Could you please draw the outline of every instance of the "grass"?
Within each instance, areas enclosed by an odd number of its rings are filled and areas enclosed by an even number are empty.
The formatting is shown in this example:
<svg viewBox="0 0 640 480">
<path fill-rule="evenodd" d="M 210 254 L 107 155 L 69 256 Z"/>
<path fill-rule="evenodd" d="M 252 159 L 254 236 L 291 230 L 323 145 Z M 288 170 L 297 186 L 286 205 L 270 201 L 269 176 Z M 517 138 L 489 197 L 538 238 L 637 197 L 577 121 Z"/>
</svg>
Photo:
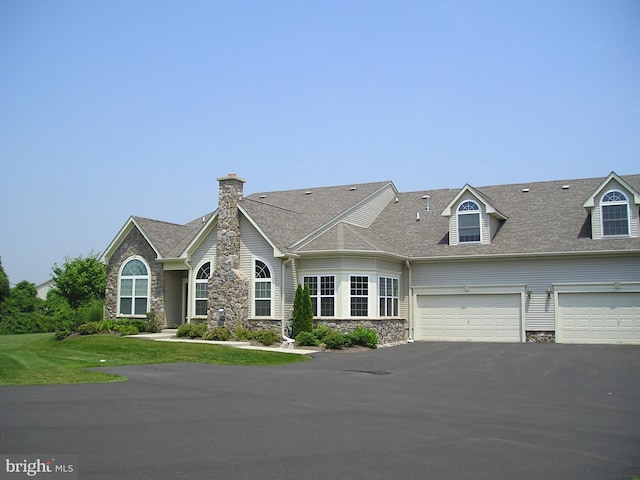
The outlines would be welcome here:
<svg viewBox="0 0 640 480">
<path fill-rule="evenodd" d="M 307 356 L 282 353 L 238 349 L 226 346 L 201 344 L 158 342 L 149 340 L 106 335 L 76 336 L 60 341 L 55 340 L 52 333 L 40 334 L 14 335 L 0 336 L 0 385 L 22 385 L 88 383 L 124 381 L 126 377 L 85 369 L 97 367 L 165 363 L 189 362 L 230 365 L 277 365 L 307 360 Z"/>
</svg>

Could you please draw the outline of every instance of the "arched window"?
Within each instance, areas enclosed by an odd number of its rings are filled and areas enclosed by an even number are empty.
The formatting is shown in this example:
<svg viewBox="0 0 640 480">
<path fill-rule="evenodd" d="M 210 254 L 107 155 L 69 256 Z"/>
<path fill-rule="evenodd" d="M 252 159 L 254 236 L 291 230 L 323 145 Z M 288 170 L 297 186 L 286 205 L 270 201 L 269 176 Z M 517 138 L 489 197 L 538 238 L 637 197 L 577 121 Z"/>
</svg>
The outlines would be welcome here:
<svg viewBox="0 0 640 480">
<path fill-rule="evenodd" d="M 206 316 L 208 312 L 208 283 L 211 273 L 211 263 L 206 261 L 199 269 L 196 275 L 195 284 L 195 315 L 200 316 Z"/>
<path fill-rule="evenodd" d="M 606 193 L 602 198 L 601 205 L 602 232 L 603 236 L 618 236 L 629 235 L 629 222 L 628 201 L 626 196 L 620 191 L 614 190 Z"/>
<path fill-rule="evenodd" d="M 149 294 L 149 271 L 147 265 L 140 259 L 134 258 L 127 261 L 123 266 L 120 274 L 119 289 L 119 315 L 145 315 L 149 310 L 148 306 Z"/>
<path fill-rule="evenodd" d="M 470 201 L 465 201 L 459 206 L 457 214 L 458 236 L 459 243 L 472 242 L 480 242 L 481 238 L 480 219 L 480 209 L 477 203 Z"/>
<path fill-rule="evenodd" d="M 254 297 L 254 316 L 271 316 L 271 290 L 272 280 L 270 271 L 267 265 L 263 262 L 259 260 L 255 260 Z"/>
</svg>

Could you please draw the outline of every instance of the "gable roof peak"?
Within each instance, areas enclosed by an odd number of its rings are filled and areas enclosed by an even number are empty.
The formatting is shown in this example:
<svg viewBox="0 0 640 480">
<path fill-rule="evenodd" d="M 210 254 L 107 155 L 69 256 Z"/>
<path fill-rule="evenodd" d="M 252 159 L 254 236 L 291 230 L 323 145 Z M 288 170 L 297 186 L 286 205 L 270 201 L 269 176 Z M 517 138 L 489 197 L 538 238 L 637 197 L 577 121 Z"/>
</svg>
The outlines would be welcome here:
<svg viewBox="0 0 640 480">
<path fill-rule="evenodd" d="M 610 182 L 614 180 L 632 194 L 633 198 L 633 203 L 640 206 L 640 192 L 639 192 L 631 186 L 614 171 L 612 171 L 598 186 L 593 192 L 585 201 L 583 204 L 583 207 L 588 210 L 592 209 L 595 204 L 595 199 Z"/>
<path fill-rule="evenodd" d="M 507 217 L 498 211 L 496 207 L 492 203 L 491 199 L 481 191 L 478 189 L 473 187 L 467 183 L 454 197 L 445 207 L 441 214 L 442 216 L 447 217 L 451 216 L 453 208 L 464 194 L 469 193 L 472 195 L 485 206 L 487 214 L 493 215 L 505 221 Z"/>
</svg>

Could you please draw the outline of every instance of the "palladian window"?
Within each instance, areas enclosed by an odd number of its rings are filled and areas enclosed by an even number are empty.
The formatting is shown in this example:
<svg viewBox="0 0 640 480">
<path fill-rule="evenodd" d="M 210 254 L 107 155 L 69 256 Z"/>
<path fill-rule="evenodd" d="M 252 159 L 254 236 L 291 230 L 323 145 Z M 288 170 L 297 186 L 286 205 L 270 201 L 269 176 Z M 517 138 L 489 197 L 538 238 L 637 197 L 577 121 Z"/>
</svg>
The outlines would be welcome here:
<svg viewBox="0 0 640 480">
<path fill-rule="evenodd" d="M 272 280 L 270 271 L 267 265 L 263 262 L 259 260 L 255 260 L 255 267 L 254 290 L 254 316 L 265 317 L 271 316 L 271 292 Z"/>
<path fill-rule="evenodd" d="M 147 266 L 139 259 L 130 259 L 123 267 L 120 275 L 119 290 L 119 315 L 145 315 L 148 311 L 149 287 L 149 275 Z"/>
<path fill-rule="evenodd" d="M 480 208 L 474 201 L 465 201 L 458 209 L 457 215 L 458 237 L 459 243 L 474 242 L 480 242 L 481 238 L 480 219 Z"/>
<path fill-rule="evenodd" d="M 207 262 L 201 266 L 196 275 L 195 286 L 195 315 L 200 316 L 206 316 L 208 312 L 208 282 L 211 272 L 211 262 Z"/>
<path fill-rule="evenodd" d="M 620 191 L 615 190 L 607 193 L 603 196 L 601 203 L 602 232 L 603 236 L 625 236 L 629 235 L 629 222 L 628 201 L 626 196 Z"/>
</svg>

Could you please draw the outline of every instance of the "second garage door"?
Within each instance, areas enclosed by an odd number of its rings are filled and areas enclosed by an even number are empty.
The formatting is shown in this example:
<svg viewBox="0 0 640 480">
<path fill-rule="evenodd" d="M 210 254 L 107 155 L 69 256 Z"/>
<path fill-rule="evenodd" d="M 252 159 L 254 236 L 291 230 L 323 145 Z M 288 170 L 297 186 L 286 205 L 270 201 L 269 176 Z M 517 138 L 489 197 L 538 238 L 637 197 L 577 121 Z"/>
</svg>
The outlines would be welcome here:
<svg viewBox="0 0 640 480">
<path fill-rule="evenodd" d="M 451 341 L 521 342 L 521 296 L 516 294 L 484 294 L 482 295 L 418 295 L 417 300 L 417 306 L 415 332 L 415 340 Z"/>
</svg>

